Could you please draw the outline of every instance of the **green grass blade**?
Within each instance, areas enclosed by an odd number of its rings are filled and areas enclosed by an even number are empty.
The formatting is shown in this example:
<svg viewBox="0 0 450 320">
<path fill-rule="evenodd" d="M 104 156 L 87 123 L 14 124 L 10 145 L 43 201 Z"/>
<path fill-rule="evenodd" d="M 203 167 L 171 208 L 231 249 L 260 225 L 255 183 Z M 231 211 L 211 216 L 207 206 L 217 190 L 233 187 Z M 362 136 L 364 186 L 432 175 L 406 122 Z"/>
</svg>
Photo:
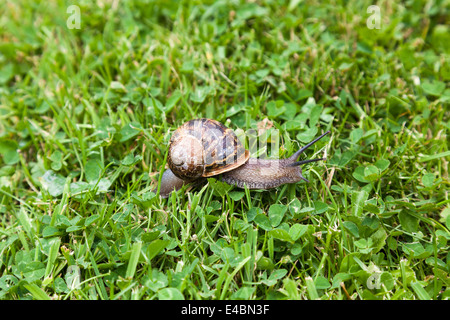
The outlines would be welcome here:
<svg viewBox="0 0 450 320">
<path fill-rule="evenodd" d="M 234 277 L 240 269 L 244 267 L 244 265 L 252 258 L 249 256 L 241 261 L 236 267 L 230 275 L 226 278 L 222 292 L 220 297 L 220 301 L 224 299 L 227 292 L 229 286 Z"/>
<path fill-rule="evenodd" d="M 131 249 L 131 253 L 126 272 L 126 279 L 131 279 L 134 277 L 141 252 L 142 242 L 138 241 L 133 244 Z"/>
<path fill-rule="evenodd" d="M 51 300 L 51 298 L 40 288 L 35 284 L 25 284 L 24 286 L 32 295 L 36 300 Z"/>
<path fill-rule="evenodd" d="M 432 300 L 428 293 L 426 291 L 419 282 L 413 282 L 410 284 L 417 296 L 420 300 Z"/>
<path fill-rule="evenodd" d="M 50 274 L 53 268 L 55 261 L 57 257 L 60 246 L 61 241 L 59 238 L 55 238 L 52 243 L 50 249 L 48 257 L 48 259 L 44 277 L 47 278 Z"/>
<path fill-rule="evenodd" d="M 314 281 L 311 277 L 306 277 L 305 280 L 308 294 L 310 299 L 313 300 L 319 299 L 319 298 Z"/>
</svg>

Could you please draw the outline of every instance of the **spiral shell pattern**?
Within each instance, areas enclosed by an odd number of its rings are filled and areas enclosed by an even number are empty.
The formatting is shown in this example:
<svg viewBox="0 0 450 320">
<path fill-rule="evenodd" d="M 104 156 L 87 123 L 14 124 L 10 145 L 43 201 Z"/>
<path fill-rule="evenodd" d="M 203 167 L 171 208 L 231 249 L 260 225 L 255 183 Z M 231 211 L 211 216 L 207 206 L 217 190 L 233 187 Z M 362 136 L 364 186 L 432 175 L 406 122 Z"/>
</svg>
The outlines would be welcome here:
<svg viewBox="0 0 450 320">
<path fill-rule="evenodd" d="M 168 164 L 173 173 L 179 178 L 186 180 L 192 180 L 202 177 L 211 177 L 234 169 L 244 164 L 249 159 L 249 152 L 244 147 L 234 132 L 219 122 L 211 119 L 202 119 L 189 120 L 175 131 L 171 137 L 168 158 Z"/>
</svg>

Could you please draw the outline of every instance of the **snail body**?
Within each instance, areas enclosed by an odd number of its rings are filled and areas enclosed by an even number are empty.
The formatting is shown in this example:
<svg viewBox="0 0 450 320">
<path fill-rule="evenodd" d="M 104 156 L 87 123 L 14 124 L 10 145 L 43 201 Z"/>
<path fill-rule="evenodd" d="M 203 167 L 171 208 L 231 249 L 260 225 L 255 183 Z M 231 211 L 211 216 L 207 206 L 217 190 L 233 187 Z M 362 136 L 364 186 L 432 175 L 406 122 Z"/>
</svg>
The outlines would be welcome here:
<svg viewBox="0 0 450 320">
<path fill-rule="evenodd" d="M 161 181 L 160 196 L 166 199 L 173 190 L 179 190 L 183 185 L 194 182 L 200 179 L 220 175 L 219 179 L 227 183 L 241 188 L 258 189 L 270 189 L 288 183 L 295 183 L 301 180 L 309 181 L 303 177 L 300 165 L 311 162 L 323 160 L 323 158 L 297 161 L 300 154 L 310 146 L 330 132 L 328 131 L 303 147 L 290 157 L 285 159 L 264 159 L 250 158 L 249 151 L 245 149 L 234 132 L 217 121 L 209 119 L 195 119 L 185 123 L 174 132 L 170 140 L 168 158 L 169 169 L 164 172 Z"/>
</svg>

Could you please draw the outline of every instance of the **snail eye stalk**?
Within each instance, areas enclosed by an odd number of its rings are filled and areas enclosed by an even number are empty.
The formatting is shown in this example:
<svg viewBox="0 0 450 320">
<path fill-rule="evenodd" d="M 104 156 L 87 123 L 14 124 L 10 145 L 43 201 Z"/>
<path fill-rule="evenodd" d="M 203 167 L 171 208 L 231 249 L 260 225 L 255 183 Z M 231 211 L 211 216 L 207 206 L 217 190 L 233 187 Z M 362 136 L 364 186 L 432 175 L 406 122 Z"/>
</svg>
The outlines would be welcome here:
<svg viewBox="0 0 450 320">
<path fill-rule="evenodd" d="M 289 159 L 294 162 L 289 166 L 296 166 L 312 162 L 318 161 L 325 160 L 324 158 L 314 159 L 306 160 L 295 162 L 295 161 L 299 156 L 302 153 L 308 148 L 314 144 L 326 135 L 330 133 L 330 131 L 327 131 L 317 138 L 310 142 L 292 155 Z"/>
<path fill-rule="evenodd" d="M 309 163 L 314 162 L 320 161 L 324 161 L 327 159 L 325 158 L 318 158 L 314 159 L 309 159 L 296 162 L 293 163 L 288 166 L 298 166 Z"/>
</svg>

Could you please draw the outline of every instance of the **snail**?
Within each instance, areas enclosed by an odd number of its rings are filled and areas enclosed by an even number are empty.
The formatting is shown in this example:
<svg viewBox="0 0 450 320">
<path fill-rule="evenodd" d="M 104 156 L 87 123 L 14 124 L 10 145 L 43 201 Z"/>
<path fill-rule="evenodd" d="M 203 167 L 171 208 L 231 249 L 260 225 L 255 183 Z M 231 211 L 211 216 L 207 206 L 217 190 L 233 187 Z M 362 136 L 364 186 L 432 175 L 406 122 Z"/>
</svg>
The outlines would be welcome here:
<svg viewBox="0 0 450 320">
<path fill-rule="evenodd" d="M 184 124 L 175 131 L 170 140 L 168 156 L 167 160 L 169 167 L 163 174 L 161 179 L 160 196 L 166 199 L 172 191 L 180 189 L 185 184 L 197 181 L 203 178 L 220 176 L 222 181 L 241 188 L 258 189 L 267 189 L 277 187 L 284 184 L 298 182 L 302 180 L 309 182 L 302 174 L 301 165 L 326 159 L 321 158 L 297 161 L 300 154 L 331 131 L 326 132 L 303 147 L 287 159 L 266 159 L 250 158 L 250 152 L 246 150 L 234 132 L 216 120 L 202 118 L 189 121 Z"/>
</svg>

